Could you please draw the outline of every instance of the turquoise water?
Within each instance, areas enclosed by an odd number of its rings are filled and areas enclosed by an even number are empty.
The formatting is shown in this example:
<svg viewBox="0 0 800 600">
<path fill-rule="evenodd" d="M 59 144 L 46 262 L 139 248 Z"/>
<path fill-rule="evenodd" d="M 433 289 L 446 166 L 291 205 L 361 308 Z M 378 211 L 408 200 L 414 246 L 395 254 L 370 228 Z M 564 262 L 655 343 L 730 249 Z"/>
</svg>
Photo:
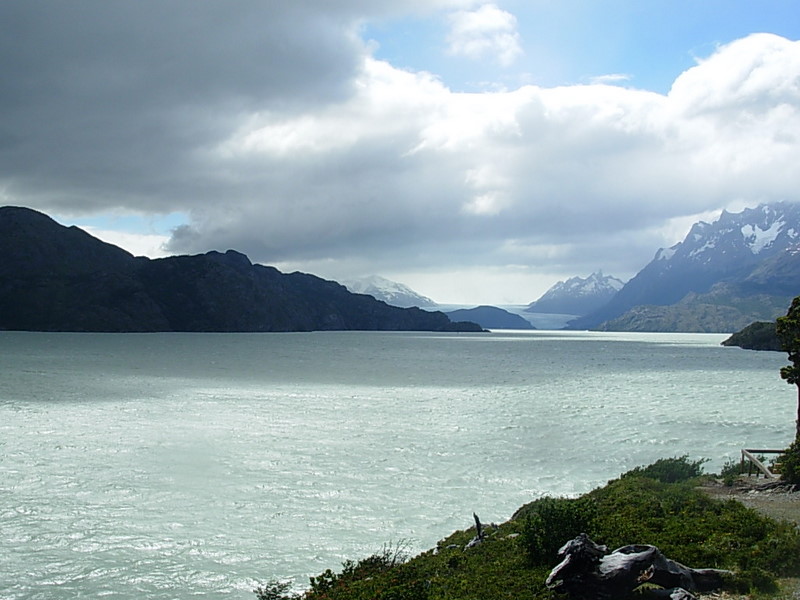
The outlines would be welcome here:
<svg viewBox="0 0 800 600">
<path fill-rule="evenodd" d="M 270 579 L 289 579 L 303 587 L 309 576 L 380 550 L 384 543 L 406 541 L 413 550 L 427 549 L 454 530 L 470 527 L 474 510 L 484 522 L 507 520 L 518 506 L 544 494 L 580 494 L 631 468 L 668 456 L 708 457 L 711 471 L 746 447 L 785 447 L 793 435 L 797 392 L 778 377 L 785 355 L 719 347 L 722 335 L 501 332 L 476 335 L 343 332 L 296 334 L 44 334 L 3 332 L 0 339 L 0 599 L 252 597 L 251 588 Z"/>
</svg>

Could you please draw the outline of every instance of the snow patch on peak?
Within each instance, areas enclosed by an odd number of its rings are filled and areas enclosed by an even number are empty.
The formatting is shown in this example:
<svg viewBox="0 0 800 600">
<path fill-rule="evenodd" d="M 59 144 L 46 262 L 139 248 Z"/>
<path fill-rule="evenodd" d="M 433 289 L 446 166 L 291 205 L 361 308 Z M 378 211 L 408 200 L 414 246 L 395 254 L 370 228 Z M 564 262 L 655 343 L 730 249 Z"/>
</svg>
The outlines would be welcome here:
<svg viewBox="0 0 800 600">
<path fill-rule="evenodd" d="M 396 290 L 407 287 L 402 284 L 392 281 L 376 275 L 370 275 L 345 282 L 344 284 L 352 293 L 364 293 L 366 289 L 375 288 L 386 290 Z"/>
<path fill-rule="evenodd" d="M 758 254 L 763 250 L 771 245 L 775 241 L 785 224 L 783 220 L 777 218 L 767 229 L 763 229 L 755 225 L 746 225 L 741 228 L 742 235 L 747 246 L 749 246 L 753 254 Z"/>
<path fill-rule="evenodd" d="M 711 226 L 708 222 L 700 221 L 693 225 L 686 237 L 685 241 L 690 243 L 699 241 L 708 235 Z"/>
<path fill-rule="evenodd" d="M 680 244 L 673 246 L 669 248 L 660 248 L 657 252 L 654 259 L 656 261 L 669 261 L 675 254 Z"/>
<path fill-rule="evenodd" d="M 706 241 L 701 247 L 693 249 L 689 254 L 688 257 L 691 258 L 695 257 L 703 253 L 708 250 L 712 250 L 712 249 L 716 248 L 716 240 L 712 239 Z"/>
<path fill-rule="evenodd" d="M 605 275 L 600 271 L 585 278 L 579 277 L 572 277 L 564 281 L 560 281 L 553 286 L 544 296 L 550 295 L 591 296 L 604 293 L 620 291 L 624 283 L 615 277 L 609 275 Z"/>
<path fill-rule="evenodd" d="M 612 276 L 604 276 L 601 270 L 590 275 L 586 280 L 584 288 L 590 288 L 592 292 L 601 291 L 611 289 L 617 291 L 624 286 L 624 282 L 617 278 Z"/>
<path fill-rule="evenodd" d="M 600 272 L 596 272 L 585 278 L 577 277 L 573 277 L 565 281 L 559 282 L 550 289 L 575 295 L 591 295 L 611 289 L 617 291 L 624 285 L 622 281 L 612 276 L 605 276 Z"/>
<path fill-rule="evenodd" d="M 436 307 L 436 303 L 431 299 L 416 292 L 406 285 L 375 275 L 350 280 L 342 283 L 350 292 L 370 295 L 391 305 L 402 307 Z"/>
<path fill-rule="evenodd" d="M 586 314 L 604 304 L 624 286 L 624 282 L 612 276 L 607 276 L 598 271 L 585 278 L 573 277 L 565 281 L 560 281 L 555 284 L 541 297 L 526 308 L 526 312 L 581 315 Z"/>
</svg>

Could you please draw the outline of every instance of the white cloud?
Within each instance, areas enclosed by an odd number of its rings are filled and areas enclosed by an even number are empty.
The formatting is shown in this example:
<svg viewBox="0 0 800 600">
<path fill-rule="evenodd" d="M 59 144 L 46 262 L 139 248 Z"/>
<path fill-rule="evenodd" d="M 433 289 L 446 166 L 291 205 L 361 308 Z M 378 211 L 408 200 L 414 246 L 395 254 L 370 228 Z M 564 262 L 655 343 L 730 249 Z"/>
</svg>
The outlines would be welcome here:
<svg viewBox="0 0 800 600">
<path fill-rule="evenodd" d="M 770 34 L 756 34 L 722 47 L 713 55 L 677 78 L 669 94 L 669 118 L 675 131 L 682 139 L 684 152 L 691 153 L 696 167 L 703 170 L 703 180 L 728 194 L 731 202 L 742 198 L 775 197 L 796 198 L 796 161 L 800 140 L 796 132 L 800 131 L 800 43 Z"/>
<path fill-rule="evenodd" d="M 596 76 L 590 78 L 590 83 L 599 85 L 606 84 L 611 85 L 629 81 L 633 78 L 630 74 L 616 73 L 612 74 L 608 74 Z"/>
<path fill-rule="evenodd" d="M 124 232 L 113 230 L 100 229 L 89 226 L 81 227 L 96 238 L 124 249 L 135 256 L 145 256 L 151 258 L 158 258 L 171 255 L 166 249 L 167 244 L 170 239 L 168 235 L 152 234 L 143 234 Z"/>
<path fill-rule="evenodd" d="M 412 73 L 392 68 L 388 63 L 365 58 L 361 70 L 354 81 L 354 92 L 347 102 L 331 105 L 316 111 L 310 111 L 288 117 L 282 114 L 266 113 L 252 116 L 227 140 L 216 149 L 220 158 L 236 160 L 248 155 L 260 155 L 280 157 L 338 152 L 376 138 L 395 138 L 409 131 L 410 122 L 439 109 L 448 93 L 445 87 L 428 73 Z"/>
<path fill-rule="evenodd" d="M 464 205 L 464 210 L 468 213 L 479 215 L 495 215 L 501 212 L 508 205 L 508 201 L 502 193 L 490 191 L 485 193 L 474 196 L 471 200 Z"/>
<path fill-rule="evenodd" d="M 476 10 L 471 11 L 463 10 L 450 14 L 450 31 L 448 35 L 448 52 L 453 55 L 479 59 L 489 56 L 505 67 L 510 66 L 517 58 L 523 54 L 516 19 L 512 14 L 499 8 L 494 4 L 484 4 Z"/>
<path fill-rule="evenodd" d="M 679 77 L 669 96 L 600 84 L 545 89 L 529 85 L 513 91 L 475 94 L 452 92 L 429 74 L 406 72 L 366 56 L 352 93 L 346 100 L 295 116 L 269 113 L 253 117 L 210 156 L 209 171 L 236 172 L 243 181 L 253 181 L 233 214 L 225 204 L 203 207 L 204 221 L 194 220 L 195 239 L 176 237 L 172 245 L 183 250 L 236 246 L 266 262 L 293 260 L 298 269 L 334 255 L 342 266 L 364 255 L 396 273 L 412 266 L 436 270 L 441 263 L 456 271 L 470 264 L 538 264 L 558 273 L 587 275 L 598 268 L 621 277 L 630 277 L 650 259 L 658 247 L 672 245 L 680 239 L 673 224 L 737 203 L 793 198 L 800 183 L 800 172 L 792 166 L 800 152 L 800 142 L 790 134 L 800 130 L 800 101 L 785 91 L 776 99 L 769 85 L 731 87 L 730 78 L 749 81 L 754 70 L 772 74 L 778 88 L 800 73 L 792 61 L 800 45 L 781 38 L 757 36 L 742 41 L 752 59 L 732 61 L 740 71 L 733 73 L 727 52 L 741 53 L 740 43 L 720 48 L 716 55 Z M 707 101 L 717 93 L 709 80 L 737 93 L 737 102 L 720 106 Z M 326 263 L 330 276 L 339 276 L 335 261 Z"/>
<path fill-rule="evenodd" d="M 755 34 L 721 47 L 708 59 L 700 60 L 698 65 L 682 74 L 674 83 L 669 95 L 672 100 L 688 114 L 697 115 L 705 114 L 726 117 L 729 110 L 739 115 L 748 114 L 755 116 L 774 109 L 785 103 L 795 106 L 800 98 L 800 54 L 797 49 L 798 43 L 772 34 Z"/>
<path fill-rule="evenodd" d="M 402 282 L 416 290 L 426 290 L 425 294 L 439 304 L 498 305 L 515 305 L 526 304 L 538 298 L 556 281 L 565 279 L 571 276 L 556 272 L 543 273 L 531 267 L 522 265 L 501 265 L 466 267 L 455 269 L 436 269 L 420 272 L 398 272 L 389 274 L 394 280 Z"/>
</svg>

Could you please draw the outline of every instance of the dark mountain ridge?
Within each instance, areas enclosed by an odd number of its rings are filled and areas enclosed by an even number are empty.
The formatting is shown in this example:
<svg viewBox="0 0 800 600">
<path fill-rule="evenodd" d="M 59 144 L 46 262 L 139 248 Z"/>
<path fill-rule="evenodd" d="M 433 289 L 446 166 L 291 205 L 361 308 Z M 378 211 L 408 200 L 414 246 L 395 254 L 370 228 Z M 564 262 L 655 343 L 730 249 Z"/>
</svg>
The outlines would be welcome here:
<svg viewBox="0 0 800 600">
<path fill-rule="evenodd" d="M 448 311 L 446 313 L 453 321 L 469 321 L 478 323 L 482 327 L 488 329 L 509 329 L 528 330 L 535 329 L 526 319 L 521 316 L 497 307 L 484 305 L 473 308 Z"/>
<path fill-rule="evenodd" d="M 340 284 L 303 273 L 284 274 L 272 267 L 253 265 L 245 255 L 232 251 L 154 259 L 139 257 L 97 239 L 77 227 L 64 227 L 38 211 L 19 207 L 0 207 L 0 330 L 130 332 L 169 331 L 244 332 L 339 330 L 378 330 L 481 331 L 475 323 L 452 323 L 444 313 L 393 307 L 370 296 L 350 293 Z"/>
</svg>

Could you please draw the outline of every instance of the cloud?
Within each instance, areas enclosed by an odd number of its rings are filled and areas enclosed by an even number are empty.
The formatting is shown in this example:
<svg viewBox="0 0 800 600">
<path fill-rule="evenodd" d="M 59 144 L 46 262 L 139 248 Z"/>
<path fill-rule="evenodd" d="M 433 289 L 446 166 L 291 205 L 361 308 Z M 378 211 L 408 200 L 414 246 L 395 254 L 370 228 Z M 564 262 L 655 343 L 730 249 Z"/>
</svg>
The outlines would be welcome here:
<svg viewBox="0 0 800 600">
<path fill-rule="evenodd" d="M 470 11 L 463 10 L 452 13 L 449 18 L 450 30 L 447 40 L 449 53 L 456 56 L 463 56 L 473 59 L 479 59 L 489 56 L 505 67 L 509 66 L 523 53 L 516 19 L 513 15 L 499 8 L 494 4 L 484 4 L 476 10 Z"/>
<path fill-rule="evenodd" d="M 698 109 L 710 93 L 707 82 L 721 77 L 747 79 L 752 68 L 767 69 L 782 86 L 799 44 L 780 38 L 758 36 L 742 41 L 758 59 L 727 61 L 727 52 L 741 52 L 738 43 L 720 48 L 715 56 L 679 77 L 669 96 L 599 84 L 545 89 L 531 86 L 503 93 L 454 93 L 429 74 L 407 72 L 367 57 L 348 100 L 288 119 L 265 115 L 220 144 L 218 158 L 257 172 L 264 194 L 244 206 L 236 231 L 258 255 L 277 261 L 335 255 L 352 262 L 361 254 L 383 258 L 389 268 L 398 268 L 391 257 L 433 269 L 438 265 L 525 264 L 549 261 L 549 267 L 586 273 L 597 267 L 630 276 L 648 260 L 659 246 L 679 241 L 663 237 L 665 221 L 721 208 L 747 196 L 751 202 L 791 198 L 800 177 L 790 166 L 799 146 L 786 131 L 799 131 L 800 102 L 785 91 L 779 99 L 763 93 L 769 85 L 741 93 L 737 104 Z M 232 238 L 220 207 L 207 226 L 197 229 L 197 246 Z M 778 60 L 782 68 L 764 66 Z"/>
<path fill-rule="evenodd" d="M 0 17 L 4 31 L 0 64 L 4 76 L 0 84 L 0 109 L 3 115 L 0 174 L 16 191 L 35 186 L 40 192 L 39 202 L 93 211 L 110 201 L 99 192 L 114 189 L 114 198 L 147 210 L 159 209 L 164 199 L 158 190 L 165 190 L 180 175 L 183 179 L 174 201 L 187 200 L 199 191 L 186 183 L 194 166 L 194 154 L 232 129 L 242 114 L 263 110 L 303 110 L 348 96 L 353 73 L 359 68 L 361 44 L 349 30 L 335 27 L 337 16 L 306 3 L 276 2 L 267 7 L 263 3 L 244 0 L 233 10 L 221 3 L 209 3 L 200 8 L 194 3 L 145 0 L 135 2 L 101 1 L 27 3 L 11 1 L 0 6 Z M 197 188 L 203 188 L 202 177 L 197 177 Z"/>
<path fill-rule="evenodd" d="M 613 84 L 617 83 L 630 81 L 632 78 L 632 76 L 628 74 L 615 73 L 613 74 L 609 74 L 591 77 L 589 82 L 592 84 L 596 84 L 600 85 L 605 84 Z"/>
<path fill-rule="evenodd" d="M 152 258 L 168 257 L 171 254 L 164 249 L 169 240 L 169 236 L 156 234 L 150 234 L 128 233 L 112 230 L 105 230 L 92 227 L 81 227 L 86 231 L 93 236 L 108 243 L 112 244 L 125 249 L 135 256 L 146 256 Z"/>
<path fill-rule="evenodd" d="M 527 86 L 499 92 L 455 93 L 432 73 L 406 71 L 374 58 L 357 33 L 364 19 L 398 16 L 395 2 L 265 2 L 243 0 L 234 11 L 215 3 L 139 1 L 26 2 L 11 0 L 0 4 L 0 106 L 0 188 L 5 202 L 26 205 L 66 217 L 117 212 L 186 216 L 167 243 L 169 251 L 185 253 L 236 248 L 256 261 L 337 278 L 374 273 L 440 287 L 419 290 L 438 300 L 454 300 L 450 290 L 479 290 L 483 273 L 486 293 L 528 302 L 550 282 L 599 269 L 624 278 L 637 272 L 660 247 L 676 243 L 674 224 L 723 208 L 797 198 L 800 118 L 800 44 L 774 35 L 754 35 L 723 46 L 678 77 L 667 95 L 600 83 L 550 88 Z M 474 10 L 471 2 L 415 3 L 408 10 L 459 10 L 462 15 L 506 13 L 489 4 Z M 515 292 L 498 289 L 502 272 L 507 272 Z"/>
<path fill-rule="evenodd" d="M 782 37 L 770 34 L 755 34 L 718 48 L 714 54 L 680 76 L 671 89 L 670 95 L 687 113 L 725 116 L 729 110 L 737 114 L 745 110 L 761 113 L 785 104 L 796 106 L 800 92 L 800 54 L 797 49 L 798 43 L 789 41 Z"/>
</svg>

